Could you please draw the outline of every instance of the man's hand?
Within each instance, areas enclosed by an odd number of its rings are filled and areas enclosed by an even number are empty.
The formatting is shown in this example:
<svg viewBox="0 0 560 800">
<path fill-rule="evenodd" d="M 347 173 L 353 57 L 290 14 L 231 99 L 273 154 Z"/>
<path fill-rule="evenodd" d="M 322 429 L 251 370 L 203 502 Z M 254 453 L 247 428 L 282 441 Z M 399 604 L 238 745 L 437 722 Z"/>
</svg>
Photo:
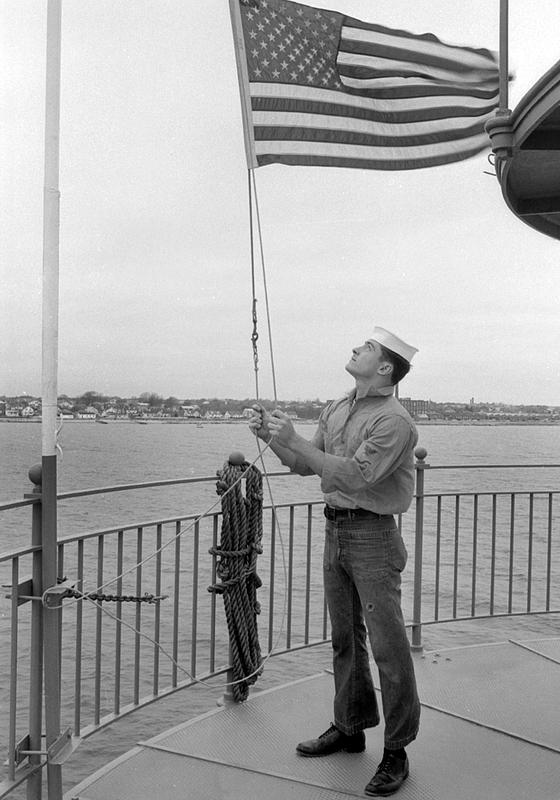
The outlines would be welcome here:
<svg viewBox="0 0 560 800">
<path fill-rule="evenodd" d="M 269 426 L 270 416 L 266 411 L 263 406 L 256 404 L 252 406 L 253 414 L 249 421 L 249 428 L 256 436 L 266 442 L 270 442 L 271 433 Z"/>
<path fill-rule="evenodd" d="M 274 439 L 281 446 L 290 448 L 296 434 L 291 420 L 287 414 L 277 409 L 272 412 L 268 419 L 268 428 Z"/>
<path fill-rule="evenodd" d="M 315 444 L 304 439 L 296 432 L 289 416 L 285 413 L 276 409 L 270 415 L 260 404 L 252 406 L 253 414 L 249 421 L 249 427 L 257 437 L 266 441 L 285 466 L 301 475 L 313 474 L 322 475 L 325 455 L 322 449 L 322 438 Z"/>
</svg>

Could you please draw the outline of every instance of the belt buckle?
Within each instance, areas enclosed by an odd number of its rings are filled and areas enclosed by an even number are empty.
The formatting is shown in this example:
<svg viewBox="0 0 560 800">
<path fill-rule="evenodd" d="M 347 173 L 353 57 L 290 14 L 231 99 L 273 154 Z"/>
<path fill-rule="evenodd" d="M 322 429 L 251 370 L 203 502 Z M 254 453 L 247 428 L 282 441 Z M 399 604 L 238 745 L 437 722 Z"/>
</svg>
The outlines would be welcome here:
<svg viewBox="0 0 560 800">
<path fill-rule="evenodd" d="M 336 508 L 326 505 L 325 508 L 325 516 L 331 521 L 336 521 L 342 519 L 344 519 L 352 521 L 359 518 L 364 515 L 362 509 L 340 508 Z"/>
<path fill-rule="evenodd" d="M 326 518 L 331 521 L 336 521 L 339 514 L 339 510 L 335 508 L 325 504 L 325 509 L 324 513 Z"/>
<path fill-rule="evenodd" d="M 327 512 L 326 516 L 332 521 L 336 521 L 342 519 L 352 520 L 356 518 L 356 515 L 353 509 L 347 508 L 336 508 L 327 506 Z"/>
</svg>

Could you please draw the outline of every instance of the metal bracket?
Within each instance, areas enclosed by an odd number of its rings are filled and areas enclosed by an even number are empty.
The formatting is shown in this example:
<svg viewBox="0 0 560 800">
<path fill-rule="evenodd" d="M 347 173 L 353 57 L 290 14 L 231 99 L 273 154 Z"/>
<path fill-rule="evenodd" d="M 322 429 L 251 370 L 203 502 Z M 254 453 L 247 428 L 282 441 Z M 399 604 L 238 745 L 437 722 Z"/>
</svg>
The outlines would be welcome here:
<svg viewBox="0 0 560 800">
<path fill-rule="evenodd" d="M 75 583 L 68 580 L 64 580 L 56 585 L 47 589 L 43 594 L 43 603 L 44 607 L 53 608 L 62 606 L 61 600 L 70 595 L 70 590 L 75 589 Z"/>
<path fill-rule="evenodd" d="M 63 764 L 77 747 L 81 740 L 79 737 L 72 737 L 72 728 L 67 728 L 51 745 L 47 750 L 30 750 L 30 738 L 29 734 L 25 735 L 15 746 L 15 758 L 17 765 L 21 764 L 25 759 L 32 755 L 46 756 L 49 763 L 58 765 Z"/>
<path fill-rule="evenodd" d="M 42 597 L 33 595 L 33 582 L 32 578 L 25 578 L 18 584 L 16 589 L 18 606 L 31 600 L 41 601 L 46 608 L 61 607 L 61 600 L 70 595 L 76 584 L 66 579 L 62 580 L 54 586 L 46 589 Z M 3 589 L 13 589 L 13 584 L 2 584 Z M 9 593 L 4 596 L 8 599 L 12 599 L 12 594 Z"/>
<path fill-rule="evenodd" d="M 30 737 L 27 733 L 20 741 L 16 743 L 15 748 L 15 761 L 17 765 L 21 764 L 28 756 L 30 753 Z"/>
<path fill-rule="evenodd" d="M 21 580 L 16 587 L 17 605 L 19 606 L 33 599 L 40 599 L 33 596 L 33 581 L 31 577 L 28 577 Z M 10 589 L 13 591 L 14 588 L 12 584 L 3 584 L 2 589 Z M 4 596 L 8 599 L 12 599 L 12 593 L 9 593 Z"/>
<path fill-rule="evenodd" d="M 78 745 L 80 740 L 74 740 L 72 736 L 72 728 L 67 728 L 52 745 L 48 748 L 47 757 L 49 763 L 57 765 L 61 765 L 67 760 Z"/>
</svg>

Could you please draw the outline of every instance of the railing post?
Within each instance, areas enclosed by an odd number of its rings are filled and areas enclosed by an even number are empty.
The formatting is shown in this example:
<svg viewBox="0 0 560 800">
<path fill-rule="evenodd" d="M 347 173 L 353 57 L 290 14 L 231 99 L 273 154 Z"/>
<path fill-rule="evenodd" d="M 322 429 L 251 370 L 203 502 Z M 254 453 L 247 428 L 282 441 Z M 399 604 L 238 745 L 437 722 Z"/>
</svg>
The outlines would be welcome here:
<svg viewBox="0 0 560 800">
<path fill-rule="evenodd" d="M 46 749 L 49 753 L 53 751 L 60 739 L 61 715 L 61 656 L 60 649 L 61 635 L 62 599 L 58 603 L 43 607 L 44 691 Z M 56 456 L 43 456 L 42 461 L 43 494 L 42 507 L 42 593 L 56 585 L 58 576 L 57 527 L 57 495 Z M 47 768 L 48 800 L 62 800 L 62 768 L 60 763 L 56 763 L 49 754 L 47 758 Z"/>
<path fill-rule="evenodd" d="M 29 702 L 29 760 L 30 765 L 39 765 L 41 761 L 40 751 L 42 750 L 42 720 L 43 644 L 43 606 L 39 603 L 34 601 L 31 605 L 30 677 Z M 30 468 L 28 475 L 30 480 L 34 485 L 33 492 L 28 496 L 38 498 L 32 507 L 32 545 L 35 549 L 32 559 L 32 583 L 34 596 L 41 596 L 42 577 L 42 464 L 36 464 Z M 27 800 L 40 800 L 42 793 L 42 773 L 38 769 L 27 781 Z"/>
<path fill-rule="evenodd" d="M 415 531 L 415 556 L 413 602 L 412 642 L 410 647 L 415 651 L 423 650 L 422 639 L 422 576 L 423 554 L 423 526 L 424 504 L 424 469 L 429 465 L 424 462 L 427 455 L 427 450 L 421 446 L 414 451 L 417 459 L 415 466 L 416 472 L 416 508 Z"/>
</svg>

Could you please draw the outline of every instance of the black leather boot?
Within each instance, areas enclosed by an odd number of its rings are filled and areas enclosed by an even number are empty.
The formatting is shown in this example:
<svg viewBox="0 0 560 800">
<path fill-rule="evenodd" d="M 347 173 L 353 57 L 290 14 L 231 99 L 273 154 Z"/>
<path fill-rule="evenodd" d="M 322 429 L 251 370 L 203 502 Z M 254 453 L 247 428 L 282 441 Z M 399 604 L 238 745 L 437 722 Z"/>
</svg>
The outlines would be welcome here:
<svg viewBox="0 0 560 800">
<path fill-rule="evenodd" d="M 323 733 L 316 739 L 309 740 L 299 743 L 296 748 L 297 753 L 303 756 L 310 757 L 325 756 L 340 751 L 355 753 L 363 752 L 365 749 L 365 735 L 362 730 L 357 733 L 352 735 L 347 735 L 338 730 L 333 723 L 328 730 Z"/>
</svg>

